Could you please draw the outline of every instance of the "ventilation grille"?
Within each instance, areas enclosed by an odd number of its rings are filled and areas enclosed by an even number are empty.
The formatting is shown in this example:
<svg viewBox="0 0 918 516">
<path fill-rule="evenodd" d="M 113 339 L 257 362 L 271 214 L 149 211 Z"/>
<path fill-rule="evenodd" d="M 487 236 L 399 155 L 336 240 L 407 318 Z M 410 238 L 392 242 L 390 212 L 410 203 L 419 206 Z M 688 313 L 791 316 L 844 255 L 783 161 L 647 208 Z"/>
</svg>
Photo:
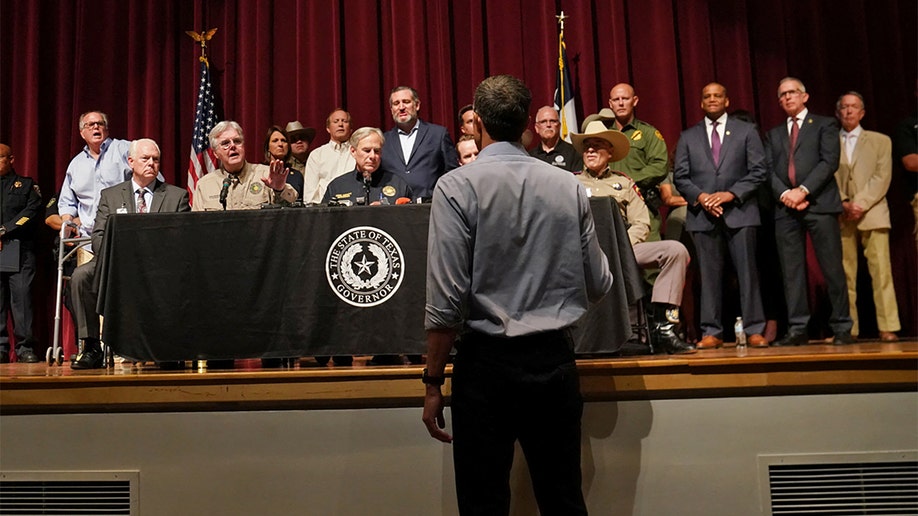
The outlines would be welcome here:
<svg viewBox="0 0 918 516">
<path fill-rule="evenodd" d="M 137 481 L 139 474 L 135 472 L 100 473 L 96 472 L 23 472 L 9 473 L 0 473 L 0 515 L 135 515 Z"/>
<path fill-rule="evenodd" d="M 837 516 L 860 515 L 918 515 L 918 460 L 902 460 L 897 461 L 779 464 L 769 464 L 768 470 L 772 515 L 830 515 Z"/>
</svg>

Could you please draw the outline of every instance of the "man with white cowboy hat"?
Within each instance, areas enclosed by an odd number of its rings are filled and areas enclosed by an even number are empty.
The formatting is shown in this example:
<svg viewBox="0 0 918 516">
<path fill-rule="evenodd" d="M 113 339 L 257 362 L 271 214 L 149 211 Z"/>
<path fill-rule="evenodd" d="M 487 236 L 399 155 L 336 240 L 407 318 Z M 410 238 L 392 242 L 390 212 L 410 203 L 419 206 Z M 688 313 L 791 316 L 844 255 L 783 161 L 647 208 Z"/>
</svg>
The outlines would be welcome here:
<svg viewBox="0 0 918 516">
<path fill-rule="evenodd" d="M 629 138 L 619 131 L 608 128 L 599 120 L 592 120 L 586 126 L 583 133 L 571 135 L 573 147 L 583 155 L 584 171 L 578 177 L 591 197 L 614 197 L 619 205 L 628 230 L 628 234 L 638 265 L 643 268 L 659 267 L 661 271 L 653 287 L 651 300 L 653 307 L 651 334 L 651 344 L 655 350 L 664 350 L 670 354 L 695 352 L 695 348 L 681 339 L 676 332 L 679 321 L 679 307 L 681 303 L 686 270 L 689 262 L 689 253 L 681 243 L 674 241 L 645 242 L 650 230 L 650 217 L 648 209 L 634 181 L 625 174 L 609 167 L 610 162 L 617 161 L 628 155 L 630 147 Z"/>
</svg>

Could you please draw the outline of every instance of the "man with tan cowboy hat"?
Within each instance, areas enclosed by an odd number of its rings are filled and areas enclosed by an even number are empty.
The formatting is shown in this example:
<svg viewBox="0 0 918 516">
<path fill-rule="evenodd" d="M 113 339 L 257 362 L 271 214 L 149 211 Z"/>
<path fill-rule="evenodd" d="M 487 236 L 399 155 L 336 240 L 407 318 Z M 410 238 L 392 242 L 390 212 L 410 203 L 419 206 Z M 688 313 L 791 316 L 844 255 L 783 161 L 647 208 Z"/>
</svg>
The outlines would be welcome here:
<svg viewBox="0 0 918 516">
<path fill-rule="evenodd" d="M 608 107 L 586 118 L 581 126 L 585 128 L 590 121 L 601 120 L 606 128 L 619 130 L 630 140 L 630 152 L 619 160 L 614 160 L 611 164 L 612 168 L 628 175 L 637 185 L 648 206 L 651 226 L 647 241 L 660 241 L 661 219 L 659 209 L 662 204 L 662 200 L 659 194 L 658 185 L 664 181 L 668 175 L 668 151 L 662 135 L 654 126 L 636 118 L 635 109 L 639 102 L 639 98 L 631 84 L 619 83 L 612 87 L 609 94 Z"/>
<path fill-rule="evenodd" d="M 586 126 L 583 133 L 571 135 L 573 147 L 583 155 L 584 172 L 577 176 L 587 190 L 588 195 L 595 197 L 613 197 L 617 201 L 624 219 L 637 263 L 642 268 L 660 268 L 661 272 L 653 287 L 651 299 L 652 305 L 651 345 L 656 351 L 663 350 L 671 354 L 695 352 L 695 348 L 681 339 L 677 334 L 677 329 L 685 275 L 689 260 L 689 253 L 681 243 L 674 241 L 646 242 L 650 227 L 650 217 L 648 209 L 634 181 L 625 174 L 610 168 L 609 163 L 623 159 L 629 153 L 630 145 L 628 137 L 618 130 L 607 129 L 601 120 L 592 120 Z"/>
<path fill-rule="evenodd" d="M 293 121 L 286 124 L 285 130 L 291 150 L 288 165 L 292 170 L 297 170 L 302 174 L 305 170 L 308 153 L 308 148 L 315 136 L 316 132 L 314 128 L 310 127 L 305 127 L 298 121 Z"/>
</svg>

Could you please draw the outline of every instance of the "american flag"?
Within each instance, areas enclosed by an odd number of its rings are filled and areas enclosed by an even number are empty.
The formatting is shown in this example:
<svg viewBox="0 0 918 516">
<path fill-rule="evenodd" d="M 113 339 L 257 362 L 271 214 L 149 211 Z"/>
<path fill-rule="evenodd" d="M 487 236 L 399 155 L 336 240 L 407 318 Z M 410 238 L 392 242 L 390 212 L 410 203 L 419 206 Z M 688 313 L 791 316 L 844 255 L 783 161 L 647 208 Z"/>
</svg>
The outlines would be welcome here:
<svg viewBox="0 0 918 516">
<path fill-rule="evenodd" d="M 206 174 L 213 171 L 217 168 L 217 160 L 209 144 L 208 134 L 216 124 L 215 105 L 213 91 L 210 79 L 209 66 L 204 59 L 200 63 L 200 83 L 197 100 L 196 111 L 188 172 L 187 185 L 191 202 L 193 203 L 193 194 L 198 180 Z"/>
</svg>

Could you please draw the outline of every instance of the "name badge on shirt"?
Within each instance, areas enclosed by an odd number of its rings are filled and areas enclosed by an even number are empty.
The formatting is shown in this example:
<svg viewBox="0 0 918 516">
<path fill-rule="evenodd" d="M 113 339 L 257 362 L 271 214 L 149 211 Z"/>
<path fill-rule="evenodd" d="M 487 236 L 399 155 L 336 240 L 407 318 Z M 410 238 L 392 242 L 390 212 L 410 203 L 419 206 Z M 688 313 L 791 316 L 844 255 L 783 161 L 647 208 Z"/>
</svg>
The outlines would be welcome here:
<svg viewBox="0 0 918 516">
<path fill-rule="evenodd" d="M 128 211 L 125 205 L 123 203 L 122 206 L 120 208 L 116 209 L 116 213 L 119 214 L 124 214 L 128 213 Z"/>
</svg>

